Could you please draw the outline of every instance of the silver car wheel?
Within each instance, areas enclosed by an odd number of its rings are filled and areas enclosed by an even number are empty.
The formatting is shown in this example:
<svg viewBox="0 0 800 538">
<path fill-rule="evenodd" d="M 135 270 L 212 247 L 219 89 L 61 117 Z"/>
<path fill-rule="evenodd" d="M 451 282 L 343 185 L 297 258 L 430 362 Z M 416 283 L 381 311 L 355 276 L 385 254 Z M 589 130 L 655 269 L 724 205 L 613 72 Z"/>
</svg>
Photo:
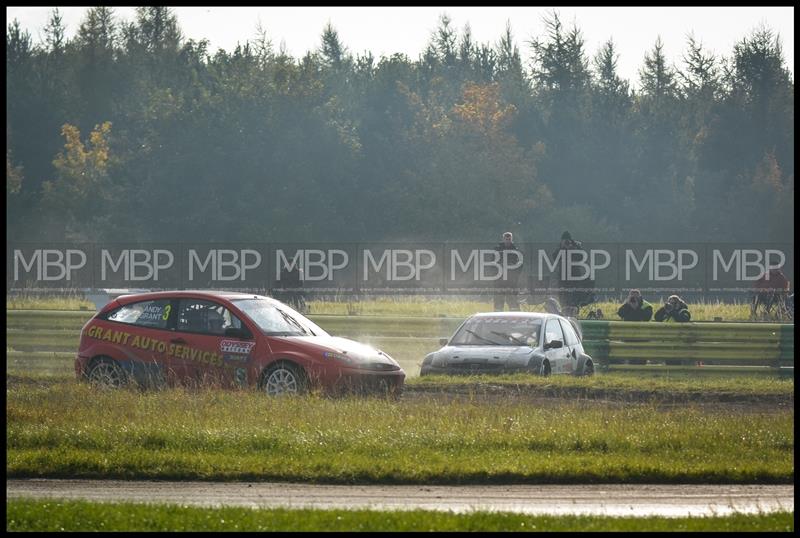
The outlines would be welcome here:
<svg viewBox="0 0 800 538">
<path fill-rule="evenodd" d="M 550 365 L 548 361 L 543 361 L 543 362 L 540 369 L 540 375 L 546 377 L 550 375 L 551 374 L 551 370 Z"/>
<path fill-rule="evenodd" d="M 106 361 L 100 361 L 93 367 L 88 376 L 90 383 L 102 388 L 120 388 L 124 383 L 124 372 L 117 364 Z"/>
<path fill-rule="evenodd" d="M 274 370 L 268 377 L 265 385 L 267 393 L 272 396 L 287 394 L 298 394 L 298 381 L 293 371 L 282 367 Z"/>
</svg>

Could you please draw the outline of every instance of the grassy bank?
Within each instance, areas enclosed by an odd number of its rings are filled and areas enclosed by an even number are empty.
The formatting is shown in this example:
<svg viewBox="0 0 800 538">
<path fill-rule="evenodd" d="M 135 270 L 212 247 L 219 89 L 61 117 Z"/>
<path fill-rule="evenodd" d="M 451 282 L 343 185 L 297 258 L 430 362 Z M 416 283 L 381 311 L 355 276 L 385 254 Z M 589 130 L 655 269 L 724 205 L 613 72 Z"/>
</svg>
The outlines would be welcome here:
<svg viewBox="0 0 800 538">
<path fill-rule="evenodd" d="M 739 514 L 721 517 L 694 518 L 575 516 L 534 516 L 506 513 L 475 512 L 463 514 L 422 510 L 404 511 L 280 509 L 256 509 L 232 507 L 213 508 L 125 503 L 108 504 L 74 501 L 7 500 L 7 531 L 300 531 L 586 531 L 767 531 L 790 532 L 794 530 L 793 512 L 750 515 Z"/>
<path fill-rule="evenodd" d="M 309 301 L 308 306 L 310 315 L 353 315 L 376 316 L 466 317 L 475 313 L 493 311 L 494 307 L 491 298 L 483 301 L 421 297 L 377 297 L 363 299 L 359 301 Z M 78 297 L 52 298 L 23 297 L 7 298 L 7 310 L 95 310 L 95 303 Z M 737 303 L 708 302 L 689 304 L 693 321 L 713 321 L 716 317 L 726 321 L 748 321 L 750 313 L 749 304 L 745 302 Z M 601 308 L 606 319 L 615 320 L 619 319 L 616 313 L 621 303 L 613 302 L 600 302 L 592 305 L 592 309 Z M 522 304 L 522 310 L 533 311 L 544 311 L 544 303 Z M 653 303 L 655 309 L 659 308 L 658 297 L 647 298 Z"/>
<path fill-rule="evenodd" d="M 584 401 L 538 405 L 518 401 L 474 402 L 407 400 L 396 402 L 362 398 L 328 399 L 315 397 L 270 399 L 251 391 L 179 390 L 144 393 L 132 391 L 98 392 L 83 384 L 71 383 L 45 386 L 20 384 L 7 387 L 7 472 L 10 477 L 150 478 L 227 480 L 250 479 L 352 483 L 760 483 L 787 483 L 793 481 L 793 407 L 762 414 L 701 410 L 690 406 L 667 411 L 648 405 L 607 407 Z"/>
<path fill-rule="evenodd" d="M 91 301 L 87 300 L 80 296 L 48 297 L 22 296 L 12 297 L 7 296 L 6 309 L 9 310 L 22 309 L 61 310 L 68 311 L 73 310 L 77 311 L 82 310 L 95 311 L 95 304 Z"/>
<path fill-rule="evenodd" d="M 417 316 L 445 317 L 466 317 L 478 312 L 490 312 L 494 310 L 493 301 L 489 298 L 485 301 L 433 299 L 425 297 L 369 298 L 359 302 L 339 302 L 309 301 L 308 305 L 311 314 L 343 315 Z M 750 309 L 749 303 L 733 303 L 710 302 L 689 304 L 693 321 L 713 321 L 716 317 L 726 321 L 749 321 Z M 606 319 L 618 320 L 617 311 L 621 304 L 621 302 L 599 302 L 592 305 L 591 309 L 601 309 Z M 544 311 L 544 303 L 522 304 L 521 309 L 527 311 Z M 661 306 L 656 297 L 650 299 L 654 306 L 654 311 Z M 584 307 L 582 314 L 589 310 Z"/>
</svg>

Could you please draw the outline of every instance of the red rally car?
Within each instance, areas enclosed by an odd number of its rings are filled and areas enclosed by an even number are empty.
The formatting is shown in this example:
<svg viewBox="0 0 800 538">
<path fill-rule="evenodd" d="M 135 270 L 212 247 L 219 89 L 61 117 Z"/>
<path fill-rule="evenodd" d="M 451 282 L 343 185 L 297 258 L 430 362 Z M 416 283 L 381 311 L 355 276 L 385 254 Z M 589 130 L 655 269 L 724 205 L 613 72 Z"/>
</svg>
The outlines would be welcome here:
<svg viewBox="0 0 800 538">
<path fill-rule="evenodd" d="M 350 390 L 400 395 L 406 374 L 395 360 L 381 351 L 348 339 L 331 336 L 317 325 L 285 304 L 267 297 L 243 293 L 203 291 L 173 291 L 121 296 L 107 305 L 83 327 L 75 367 L 78 378 L 100 385 L 116 387 L 133 381 L 141 386 L 188 385 L 212 384 L 225 387 L 256 387 L 271 395 L 304 393 L 317 387 L 329 393 Z"/>
</svg>

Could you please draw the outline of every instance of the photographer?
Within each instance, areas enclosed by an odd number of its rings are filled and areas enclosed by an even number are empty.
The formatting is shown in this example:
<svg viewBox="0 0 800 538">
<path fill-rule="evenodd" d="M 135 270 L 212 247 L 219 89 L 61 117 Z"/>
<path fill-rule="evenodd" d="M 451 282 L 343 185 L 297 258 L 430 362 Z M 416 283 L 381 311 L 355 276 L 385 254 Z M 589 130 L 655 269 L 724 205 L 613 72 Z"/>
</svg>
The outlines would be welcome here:
<svg viewBox="0 0 800 538">
<path fill-rule="evenodd" d="M 497 290 L 494 295 L 494 310 L 499 312 L 504 310 L 504 305 L 507 304 L 510 311 L 520 311 L 519 292 L 518 287 L 519 283 L 521 268 L 508 270 L 507 281 L 500 280 L 496 281 Z M 512 266 L 519 262 L 521 253 L 513 242 L 513 236 L 511 232 L 505 232 L 502 236 L 502 242 L 494 249 L 502 255 L 504 251 L 510 251 L 509 262 Z"/>
<path fill-rule="evenodd" d="M 570 273 L 563 278 L 563 273 L 554 274 L 559 292 L 559 298 L 565 315 L 577 317 L 580 307 L 595 303 L 595 298 L 593 290 L 595 283 L 593 279 L 586 277 L 577 277 L 575 273 L 579 268 L 572 264 Z M 563 231 L 558 249 L 552 253 L 555 259 L 561 252 L 566 259 L 570 251 L 585 251 L 582 242 L 574 240 L 569 231 Z M 561 263 L 567 263 L 563 258 Z"/>
<path fill-rule="evenodd" d="M 653 315 L 653 306 L 642 298 L 640 290 L 636 289 L 631 289 L 626 300 L 621 306 L 618 311 L 618 315 L 624 321 L 650 321 Z"/>
<path fill-rule="evenodd" d="M 691 315 L 688 309 L 688 305 L 677 295 L 671 295 L 666 302 L 655 314 L 655 320 L 660 322 L 664 321 L 687 322 L 691 320 Z"/>
</svg>

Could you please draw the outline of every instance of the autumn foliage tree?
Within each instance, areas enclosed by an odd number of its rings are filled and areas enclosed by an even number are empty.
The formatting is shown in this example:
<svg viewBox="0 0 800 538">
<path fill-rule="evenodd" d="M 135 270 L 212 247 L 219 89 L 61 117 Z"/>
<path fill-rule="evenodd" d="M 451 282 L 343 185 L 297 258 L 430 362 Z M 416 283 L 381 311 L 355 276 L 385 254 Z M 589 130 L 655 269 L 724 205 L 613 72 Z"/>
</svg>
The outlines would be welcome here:
<svg viewBox="0 0 800 538">
<path fill-rule="evenodd" d="M 71 39 L 59 11 L 53 11 L 38 42 L 15 20 L 7 27 L 7 237 L 16 240 L 255 241 L 496 240 L 500 231 L 511 230 L 520 241 L 554 241 L 564 229 L 588 241 L 793 241 L 794 83 L 777 34 L 763 26 L 742 37 L 725 57 L 704 49 L 701 36 L 689 36 L 686 43 L 664 43 L 660 38 L 639 54 L 640 76 L 630 82 L 619 75 L 617 63 L 621 54 L 612 35 L 591 51 L 577 22 L 565 25 L 556 11 L 549 13 L 520 46 L 509 22 L 492 42 L 478 42 L 468 25 L 459 27 L 443 13 L 418 58 L 399 53 L 378 57 L 368 50 L 351 51 L 346 36 L 327 23 L 315 48 L 295 58 L 254 22 L 232 50 L 211 50 L 206 39 L 186 39 L 174 10 L 161 6 L 138 7 L 132 20 L 122 20 L 109 6 L 90 8 Z M 684 47 L 678 64 L 668 60 L 678 46 Z"/>
</svg>

